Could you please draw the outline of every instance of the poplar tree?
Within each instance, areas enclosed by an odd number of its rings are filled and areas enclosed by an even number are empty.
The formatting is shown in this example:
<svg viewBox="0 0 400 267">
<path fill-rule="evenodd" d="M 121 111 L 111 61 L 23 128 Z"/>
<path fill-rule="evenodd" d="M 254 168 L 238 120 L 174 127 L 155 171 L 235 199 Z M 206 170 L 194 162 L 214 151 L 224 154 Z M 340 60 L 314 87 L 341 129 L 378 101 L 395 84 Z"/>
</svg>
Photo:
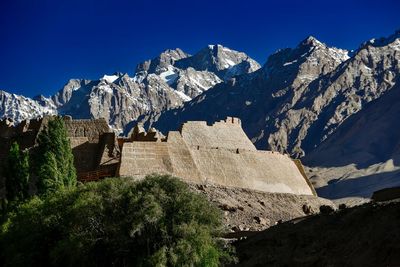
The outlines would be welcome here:
<svg viewBox="0 0 400 267">
<path fill-rule="evenodd" d="M 19 146 L 17 142 L 13 142 L 10 148 L 6 161 L 5 168 L 4 168 L 6 191 L 6 197 L 8 201 L 15 201 L 22 200 L 28 197 L 29 193 L 29 156 L 28 152 L 21 151 Z"/>
<path fill-rule="evenodd" d="M 36 173 L 38 177 L 38 190 L 40 194 L 45 194 L 51 192 L 57 191 L 61 189 L 75 186 L 77 181 L 76 170 L 74 166 L 74 160 L 64 121 L 61 117 L 55 117 L 50 120 L 44 130 L 42 130 L 38 137 L 38 144 L 36 156 Z"/>
</svg>

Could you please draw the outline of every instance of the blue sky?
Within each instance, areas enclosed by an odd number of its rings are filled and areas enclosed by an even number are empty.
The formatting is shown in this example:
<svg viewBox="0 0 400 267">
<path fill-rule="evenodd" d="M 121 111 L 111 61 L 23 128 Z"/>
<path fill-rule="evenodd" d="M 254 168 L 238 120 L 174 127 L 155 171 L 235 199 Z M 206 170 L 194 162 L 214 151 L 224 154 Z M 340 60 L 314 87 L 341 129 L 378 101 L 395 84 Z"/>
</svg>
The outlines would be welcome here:
<svg viewBox="0 0 400 267">
<path fill-rule="evenodd" d="M 156 56 L 165 49 L 178 47 L 189 53 L 194 53 L 206 45 L 219 43 L 236 50 L 245 52 L 258 61 L 263 64 L 271 53 L 280 48 L 295 46 L 309 34 L 330 45 L 347 49 L 357 48 L 360 43 L 374 37 L 388 36 L 400 27 L 400 0 L 330 1 L 271 1 L 239 0 L 223 1 L 215 0 L 177 1 L 171 0 L 167 1 L 145 0 L 138 1 L 72 0 L 67 1 L 55 0 L 1 0 L 0 7 L 0 89 L 28 96 L 33 96 L 41 93 L 47 96 L 56 92 L 71 78 L 97 79 L 103 75 L 119 71 L 132 74 L 137 63 Z"/>
</svg>

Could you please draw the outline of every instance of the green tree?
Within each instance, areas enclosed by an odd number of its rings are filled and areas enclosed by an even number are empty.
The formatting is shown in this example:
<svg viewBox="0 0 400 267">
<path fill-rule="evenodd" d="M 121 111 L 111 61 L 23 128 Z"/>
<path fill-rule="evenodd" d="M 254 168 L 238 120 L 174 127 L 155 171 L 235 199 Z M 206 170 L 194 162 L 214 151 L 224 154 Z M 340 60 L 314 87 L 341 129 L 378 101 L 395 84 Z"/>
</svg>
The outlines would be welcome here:
<svg viewBox="0 0 400 267">
<path fill-rule="evenodd" d="M 35 168 L 36 168 L 35 172 L 38 177 L 38 189 L 39 193 L 44 194 L 56 191 L 62 188 L 66 188 L 75 186 L 77 181 L 76 172 L 74 165 L 74 159 L 72 151 L 65 126 L 64 121 L 61 117 L 55 117 L 49 121 L 47 127 L 43 130 L 41 132 L 38 137 L 38 146 L 36 152 Z"/>
<path fill-rule="evenodd" d="M 13 214 L 3 226 L 0 235 L 0 250 L 4 266 L 212 266 L 220 266 L 231 258 L 228 247 L 220 242 L 218 238 L 222 225 L 222 217 L 219 210 L 202 195 L 191 192 L 187 185 L 174 177 L 154 175 L 138 182 L 130 178 L 112 178 L 45 195 L 40 199 L 36 197 L 24 204 Z"/>
<path fill-rule="evenodd" d="M 6 192 L 6 197 L 8 201 L 17 201 L 25 199 L 29 196 L 29 154 L 25 151 L 21 151 L 19 146 L 17 142 L 13 142 L 9 151 L 8 155 L 4 169 Z"/>
</svg>

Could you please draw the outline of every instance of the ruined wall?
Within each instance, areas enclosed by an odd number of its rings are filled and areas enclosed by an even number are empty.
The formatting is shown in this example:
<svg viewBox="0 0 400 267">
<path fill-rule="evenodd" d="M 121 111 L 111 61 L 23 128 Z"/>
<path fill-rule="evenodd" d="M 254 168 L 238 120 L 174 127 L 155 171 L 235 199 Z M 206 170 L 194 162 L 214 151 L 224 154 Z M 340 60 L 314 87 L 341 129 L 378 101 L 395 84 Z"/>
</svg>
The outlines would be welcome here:
<svg viewBox="0 0 400 267">
<path fill-rule="evenodd" d="M 243 130 L 239 119 L 229 117 L 224 121 L 217 122 L 210 126 L 203 121 L 192 121 L 183 124 L 180 132 L 187 145 L 191 147 L 193 146 L 221 148 L 235 149 L 240 148 L 238 149 L 256 150 L 256 148 L 246 135 Z"/>
<path fill-rule="evenodd" d="M 115 134 L 113 133 L 105 119 L 77 120 L 72 120 L 72 118 L 67 116 L 64 119 L 69 138 L 70 137 L 72 149 L 75 160 L 75 166 L 79 176 L 83 173 L 101 169 L 106 169 L 115 174 L 115 172 L 119 163 L 119 156 L 116 151 L 116 145 Z"/>
<path fill-rule="evenodd" d="M 141 124 L 139 124 L 134 127 L 130 132 L 126 141 L 130 142 L 135 141 L 157 142 L 165 141 L 165 136 L 157 130 L 153 128 L 151 128 L 146 132 Z"/>
<path fill-rule="evenodd" d="M 69 137 L 87 137 L 90 143 L 98 143 L 100 136 L 104 133 L 108 133 L 112 132 L 108 124 L 105 119 L 78 120 L 73 120 L 69 117 L 65 117 L 65 124 Z"/>
<path fill-rule="evenodd" d="M 162 173 L 171 174 L 189 181 L 252 189 L 268 192 L 276 192 L 309 195 L 313 194 L 312 188 L 303 177 L 296 165 L 288 156 L 268 151 L 257 151 L 245 135 L 239 124 L 235 124 L 228 120 L 227 122 L 219 122 L 209 127 L 205 123 L 195 122 L 185 123 L 180 132 L 169 132 L 167 142 L 138 142 L 124 143 L 121 156 L 121 164 L 119 174 L 125 176 L 143 177 L 148 174 L 155 173 Z"/>
</svg>

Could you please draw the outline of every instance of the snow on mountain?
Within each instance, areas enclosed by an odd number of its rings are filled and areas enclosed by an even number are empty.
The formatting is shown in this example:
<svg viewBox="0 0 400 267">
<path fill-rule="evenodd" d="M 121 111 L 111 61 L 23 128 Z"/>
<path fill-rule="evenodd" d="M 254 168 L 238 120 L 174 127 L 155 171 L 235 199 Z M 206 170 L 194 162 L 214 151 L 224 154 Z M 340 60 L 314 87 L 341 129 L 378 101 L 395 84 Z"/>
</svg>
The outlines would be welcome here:
<svg viewBox="0 0 400 267">
<path fill-rule="evenodd" d="M 167 70 L 159 74 L 159 75 L 162 79 L 165 82 L 169 85 L 171 85 L 175 82 L 179 75 L 177 74 L 172 66 L 173 65 L 168 65 Z"/>
<path fill-rule="evenodd" d="M 119 76 L 115 75 L 105 75 L 100 79 L 103 80 L 104 80 L 108 83 L 113 83 L 115 80 L 119 78 Z"/>
<path fill-rule="evenodd" d="M 39 100 L 35 100 L 19 95 L 7 93 L 7 92 L 0 90 L 0 118 L 8 118 L 12 119 L 16 123 L 21 121 L 25 119 L 29 119 L 39 117 L 46 115 L 52 115 L 57 113 L 56 107 L 50 100 L 43 97 Z"/>
<path fill-rule="evenodd" d="M 148 75 L 156 75 L 171 88 L 180 92 L 178 94 L 183 102 L 193 98 L 219 83 L 226 81 L 234 76 L 240 75 L 256 71 L 260 66 L 257 62 L 250 58 L 244 53 L 229 49 L 220 45 L 208 45 L 193 56 L 186 53 L 179 49 L 171 50 L 166 50 L 157 57 L 139 64 L 136 69 L 136 76 L 132 79 L 136 82 L 143 83 Z"/>
<path fill-rule="evenodd" d="M 194 55 L 183 58 L 175 63 L 175 66 L 181 69 L 186 69 L 190 67 L 198 71 L 209 71 L 215 73 L 221 80 L 227 81 L 235 75 L 239 75 L 253 72 L 259 69 L 260 65 L 243 52 L 235 51 L 218 44 L 219 45 L 209 45 Z M 238 65 L 243 66 L 235 71 L 231 71 Z"/>
</svg>

